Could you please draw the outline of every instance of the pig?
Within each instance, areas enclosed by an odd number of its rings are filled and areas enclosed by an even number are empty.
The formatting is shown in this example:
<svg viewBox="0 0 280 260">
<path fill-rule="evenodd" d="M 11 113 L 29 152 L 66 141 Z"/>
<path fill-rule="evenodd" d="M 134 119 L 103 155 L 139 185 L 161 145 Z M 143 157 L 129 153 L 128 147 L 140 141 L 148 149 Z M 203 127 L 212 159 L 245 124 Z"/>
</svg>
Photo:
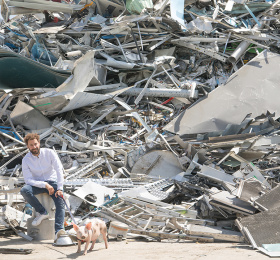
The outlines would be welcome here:
<svg viewBox="0 0 280 260">
<path fill-rule="evenodd" d="M 93 221 L 86 224 L 86 226 L 82 226 L 80 227 L 74 224 L 73 225 L 75 232 L 76 230 L 78 241 L 78 248 L 77 253 L 81 252 L 81 243 L 82 241 L 86 242 L 85 247 L 85 249 L 83 255 L 86 255 L 89 244 L 92 240 L 92 244 L 89 250 L 93 250 L 94 245 L 96 241 L 100 234 L 102 234 L 106 249 L 108 248 L 107 235 L 107 228 L 105 222 L 99 219 L 94 219 Z"/>
</svg>

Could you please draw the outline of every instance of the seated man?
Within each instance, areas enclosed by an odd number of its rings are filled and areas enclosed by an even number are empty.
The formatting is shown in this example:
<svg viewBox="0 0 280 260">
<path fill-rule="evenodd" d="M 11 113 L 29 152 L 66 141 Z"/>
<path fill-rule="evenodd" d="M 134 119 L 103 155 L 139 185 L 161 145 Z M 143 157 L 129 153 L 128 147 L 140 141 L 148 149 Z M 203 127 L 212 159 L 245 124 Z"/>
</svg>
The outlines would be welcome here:
<svg viewBox="0 0 280 260">
<path fill-rule="evenodd" d="M 30 205 L 35 208 L 36 216 L 32 223 L 33 226 L 38 226 L 42 220 L 49 218 L 49 214 L 36 197 L 34 196 L 41 193 L 48 193 L 54 201 L 56 207 L 55 218 L 55 228 L 56 240 L 58 233 L 63 233 L 65 212 L 63 199 L 61 197 L 63 194 L 63 167 L 57 154 L 52 149 L 44 148 L 40 148 L 40 140 L 38 134 L 30 133 L 25 136 L 24 140 L 30 152 L 22 159 L 22 170 L 24 179 L 26 184 L 24 186 L 21 190 L 21 194 Z"/>
</svg>

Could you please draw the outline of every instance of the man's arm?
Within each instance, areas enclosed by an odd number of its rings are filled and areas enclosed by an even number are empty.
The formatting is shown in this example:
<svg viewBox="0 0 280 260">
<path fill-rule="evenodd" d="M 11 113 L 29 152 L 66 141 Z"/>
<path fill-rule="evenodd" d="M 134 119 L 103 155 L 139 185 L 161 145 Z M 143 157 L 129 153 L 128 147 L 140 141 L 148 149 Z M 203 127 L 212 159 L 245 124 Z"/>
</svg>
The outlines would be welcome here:
<svg viewBox="0 0 280 260">
<path fill-rule="evenodd" d="M 41 188 L 46 188 L 46 185 L 47 183 L 43 181 L 38 181 L 33 179 L 33 176 L 25 160 L 23 158 L 22 165 L 22 170 L 25 183 L 29 185 Z"/>
<path fill-rule="evenodd" d="M 61 162 L 58 156 L 55 151 L 52 151 L 52 161 L 53 167 L 56 172 L 57 176 L 57 190 L 63 191 L 63 184 L 64 180 L 63 171 L 63 167 Z"/>
</svg>

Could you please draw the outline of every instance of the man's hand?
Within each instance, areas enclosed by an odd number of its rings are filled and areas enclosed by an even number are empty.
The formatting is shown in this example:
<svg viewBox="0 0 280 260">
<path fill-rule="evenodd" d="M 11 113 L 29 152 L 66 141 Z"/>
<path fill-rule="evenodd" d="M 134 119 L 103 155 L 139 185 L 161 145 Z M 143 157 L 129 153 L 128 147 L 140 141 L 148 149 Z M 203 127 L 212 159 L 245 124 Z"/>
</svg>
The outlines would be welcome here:
<svg viewBox="0 0 280 260">
<path fill-rule="evenodd" d="M 50 196 L 51 195 L 54 193 L 54 189 L 51 185 L 47 183 L 45 187 L 48 191 Z"/>
<path fill-rule="evenodd" d="M 57 190 L 56 194 L 55 192 L 55 197 L 59 197 L 57 196 L 63 197 L 63 191 L 59 190 Z"/>
</svg>

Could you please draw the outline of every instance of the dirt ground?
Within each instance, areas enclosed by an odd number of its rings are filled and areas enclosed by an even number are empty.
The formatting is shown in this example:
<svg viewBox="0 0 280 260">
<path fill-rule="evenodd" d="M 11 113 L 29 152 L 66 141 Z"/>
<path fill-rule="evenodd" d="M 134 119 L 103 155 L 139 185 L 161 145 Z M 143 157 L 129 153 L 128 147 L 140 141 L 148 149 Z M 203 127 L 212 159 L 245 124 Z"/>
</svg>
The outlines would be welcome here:
<svg viewBox="0 0 280 260">
<path fill-rule="evenodd" d="M 170 241 L 164 240 L 161 242 L 148 242 L 143 240 L 129 239 L 121 241 L 117 241 L 113 239 L 109 239 L 109 248 L 105 249 L 104 243 L 96 243 L 94 250 L 90 252 L 85 256 L 80 253 L 76 253 L 77 249 L 77 245 L 62 247 L 53 246 L 53 241 L 45 241 L 41 242 L 35 241 L 29 242 L 18 236 L 13 236 L 9 237 L 0 237 L 0 248 L 29 249 L 33 250 L 31 254 L 26 255 L 18 254 L 0 254 L 0 260 L 26 260 L 73 259 L 94 259 L 101 260 L 105 259 L 124 260 L 135 260 L 158 259 L 162 260 L 173 259 L 184 259 L 191 260 L 202 259 L 225 260 L 247 259 L 258 260 L 269 259 L 269 257 L 259 252 L 254 250 L 249 246 L 245 244 L 235 243 L 197 243 L 190 241 Z M 82 245 L 82 250 L 84 249 L 84 245 Z"/>
</svg>

